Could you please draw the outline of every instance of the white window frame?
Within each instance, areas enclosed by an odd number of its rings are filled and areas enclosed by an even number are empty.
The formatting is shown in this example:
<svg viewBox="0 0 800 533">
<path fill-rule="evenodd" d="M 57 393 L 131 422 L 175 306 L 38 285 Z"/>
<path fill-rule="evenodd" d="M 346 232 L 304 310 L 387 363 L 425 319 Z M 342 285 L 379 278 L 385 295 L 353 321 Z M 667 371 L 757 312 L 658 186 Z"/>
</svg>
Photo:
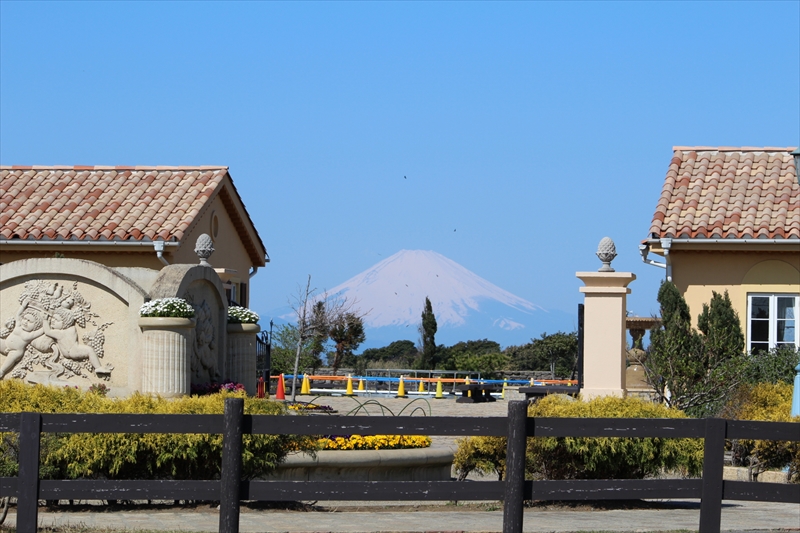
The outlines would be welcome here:
<svg viewBox="0 0 800 533">
<path fill-rule="evenodd" d="M 769 349 L 774 349 L 777 345 L 777 322 L 778 298 L 794 298 L 795 322 L 795 335 L 794 342 L 795 348 L 800 348 L 800 315 L 800 295 L 791 293 L 747 293 L 747 345 L 748 351 L 752 351 L 752 343 L 753 343 L 751 331 L 752 321 L 752 299 L 755 297 L 764 297 L 769 298 Z"/>
</svg>

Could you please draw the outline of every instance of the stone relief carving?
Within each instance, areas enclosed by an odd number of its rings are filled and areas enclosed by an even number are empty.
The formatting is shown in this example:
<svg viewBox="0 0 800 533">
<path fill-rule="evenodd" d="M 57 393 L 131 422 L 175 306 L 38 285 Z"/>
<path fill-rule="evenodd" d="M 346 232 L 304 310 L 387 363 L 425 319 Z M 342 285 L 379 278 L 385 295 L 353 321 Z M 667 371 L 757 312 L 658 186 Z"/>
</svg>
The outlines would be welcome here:
<svg viewBox="0 0 800 533">
<path fill-rule="evenodd" d="M 216 359 L 216 337 L 212 311 L 205 299 L 199 304 L 194 304 L 192 294 L 188 294 L 184 297 L 193 307 L 195 311 L 196 327 L 195 325 L 191 369 L 194 383 L 203 383 L 220 380 L 220 376 Z"/>
<path fill-rule="evenodd" d="M 0 380 L 7 375 L 34 383 L 53 384 L 68 384 L 70 378 L 79 377 L 87 380 L 92 372 L 100 379 L 108 380 L 114 367 L 99 361 L 104 355 L 105 330 L 114 322 L 105 322 L 98 325 L 96 321 L 99 316 L 91 311 L 91 305 L 78 290 L 78 283 L 74 282 L 71 291 L 57 282 L 47 282 L 39 279 L 25 282 L 24 289 L 18 300 L 20 304 L 15 317 L 8 319 L 0 332 L 0 353 L 6 357 L 0 366 Z M 97 328 L 93 332 L 84 331 L 90 323 Z"/>
</svg>

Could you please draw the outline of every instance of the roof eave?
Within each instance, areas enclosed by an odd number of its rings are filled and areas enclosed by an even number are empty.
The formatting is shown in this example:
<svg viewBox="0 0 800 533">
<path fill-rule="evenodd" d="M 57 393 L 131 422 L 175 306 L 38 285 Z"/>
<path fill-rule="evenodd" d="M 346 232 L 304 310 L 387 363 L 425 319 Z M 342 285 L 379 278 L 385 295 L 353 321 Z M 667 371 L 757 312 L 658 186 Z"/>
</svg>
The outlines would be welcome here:
<svg viewBox="0 0 800 533">
<path fill-rule="evenodd" d="M 703 250 L 726 251 L 759 251 L 800 252 L 800 238 L 735 238 L 672 238 L 667 237 L 663 238 L 648 238 L 641 242 L 648 246 L 651 252 L 663 255 L 664 248 L 668 248 L 672 252 L 679 250 L 687 250 L 698 251 Z"/>
</svg>

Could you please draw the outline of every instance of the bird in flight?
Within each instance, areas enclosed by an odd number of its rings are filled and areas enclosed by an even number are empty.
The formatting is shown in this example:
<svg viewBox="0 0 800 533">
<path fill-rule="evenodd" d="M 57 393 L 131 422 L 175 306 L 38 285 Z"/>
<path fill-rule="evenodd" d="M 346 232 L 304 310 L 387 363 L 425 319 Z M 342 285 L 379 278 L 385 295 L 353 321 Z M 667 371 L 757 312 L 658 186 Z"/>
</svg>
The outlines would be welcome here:
<svg viewBox="0 0 800 533">
<path fill-rule="evenodd" d="M 408 179 L 407 178 L 404 174 L 404 179 Z"/>
</svg>

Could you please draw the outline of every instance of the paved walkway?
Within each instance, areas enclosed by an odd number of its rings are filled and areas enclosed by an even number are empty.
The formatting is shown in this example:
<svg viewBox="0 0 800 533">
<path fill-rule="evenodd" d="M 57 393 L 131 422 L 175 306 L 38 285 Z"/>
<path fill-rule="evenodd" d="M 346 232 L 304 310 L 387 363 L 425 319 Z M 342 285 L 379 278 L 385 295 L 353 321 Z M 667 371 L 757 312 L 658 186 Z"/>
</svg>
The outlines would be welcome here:
<svg viewBox="0 0 800 533">
<path fill-rule="evenodd" d="M 309 511 L 254 510 L 243 508 L 240 521 L 241 532 L 417 532 L 448 531 L 483 532 L 502 531 L 502 502 L 494 502 L 465 506 L 442 503 L 433 507 L 434 502 L 320 502 Z M 543 510 L 535 508 L 525 510 L 524 527 L 525 532 L 612 531 L 657 531 L 683 529 L 696 530 L 699 523 L 699 501 L 685 499 L 669 509 L 605 510 Z M 40 525 L 80 525 L 135 530 L 147 529 L 165 531 L 218 531 L 218 510 L 207 507 L 187 510 L 183 508 L 106 512 L 97 506 L 97 511 L 69 512 L 40 511 Z M 381 404 L 395 415 L 472 416 L 506 416 L 508 401 L 474 404 L 456 403 L 453 398 L 442 400 L 414 400 L 371 396 L 358 398 L 326 397 L 315 401 L 333 407 L 342 415 L 359 408 L 359 414 L 380 415 L 382 409 L 371 400 L 379 399 Z M 724 502 L 721 528 L 725 531 L 800 531 L 800 504 L 785 504 L 750 502 Z M 453 447 L 455 438 L 434 436 L 433 446 Z M 512 390 L 507 393 L 506 400 L 525 399 Z M 14 524 L 16 520 L 12 511 L 5 524 Z"/>
<path fill-rule="evenodd" d="M 447 506 L 446 510 L 415 510 L 406 508 L 399 512 L 386 508 L 380 511 L 367 508 L 358 511 L 340 510 L 327 506 L 311 512 L 293 511 L 260 511 L 244 510 L 240 516 L 240 532 L 427 532 L 440 531 L 489 532 L 502 531 L 502 510 L 468 510 L 459 506 Z M 524 516 L 524 532 L 611 531 L 631 531 L 644 532 L 682 529 L 697 530 L 699 522 L 699 501 L 686 501 L 677 509 L 587 511 L 527 509 Z M 219 511 L 207 508 L 199 510 L 179 510 L 104 512 L 40 512 L 40 526 L 67 525 L 78 525 L 119 529 L 205 532 L 218 531 Z M 800 505 L 746 502 L 726 502 L 722 515 L 722 531 L 800 531 Z M 6 523 L 14 524 L 16 520 L 14 514 L 10 513 Z"/>
</svg>

